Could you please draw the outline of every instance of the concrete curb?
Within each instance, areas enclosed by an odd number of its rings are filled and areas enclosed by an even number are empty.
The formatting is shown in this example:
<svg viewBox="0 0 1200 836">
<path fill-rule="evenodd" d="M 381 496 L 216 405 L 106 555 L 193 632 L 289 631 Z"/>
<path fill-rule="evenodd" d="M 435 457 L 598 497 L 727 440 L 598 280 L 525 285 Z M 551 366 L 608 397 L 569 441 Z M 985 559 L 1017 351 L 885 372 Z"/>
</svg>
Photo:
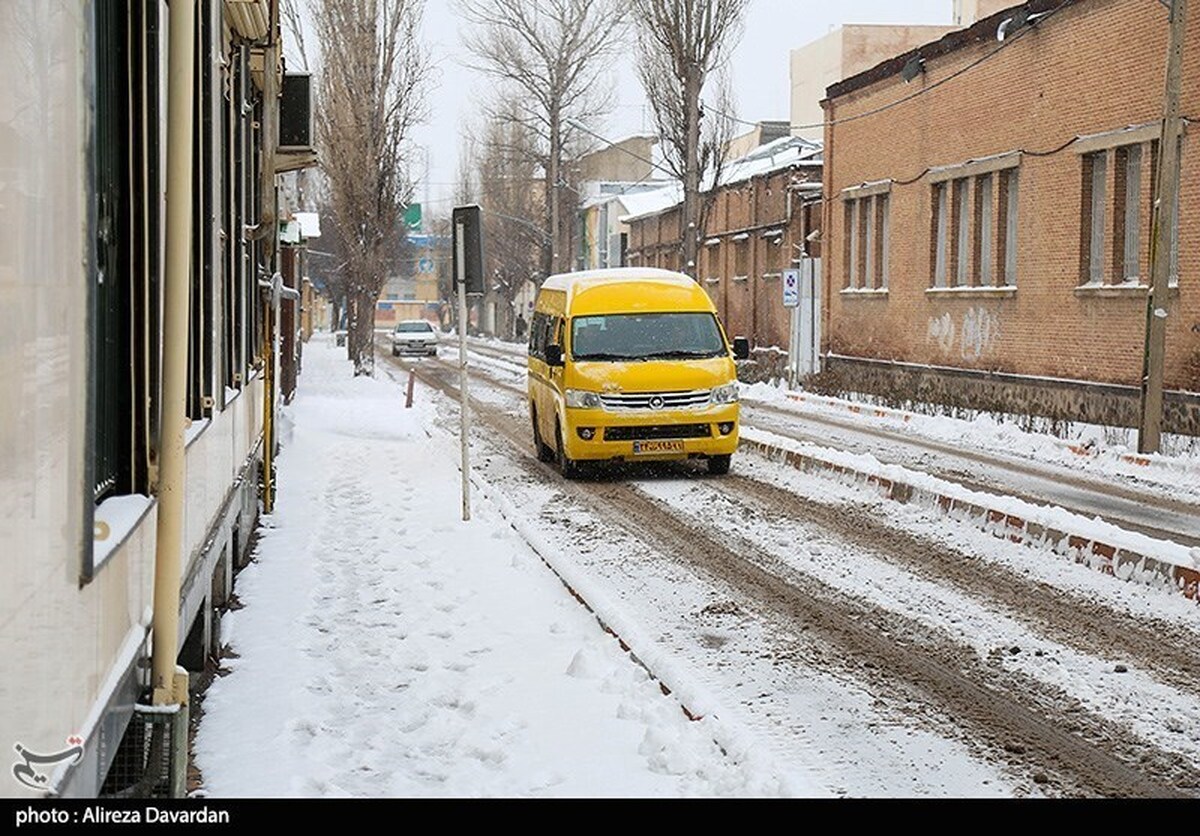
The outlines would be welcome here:
<svg viewBox="0 0 1200 836">
<path fill-rule="evenodd" d="M 1001 539 L 1043 548 L 1114 577 L 1148 586 L 1173 590 L 1200 604 L 1200 571 L 1181 566 L 1078 534 L 1041 525 L 1004 512 L 924 488 L 885 478 L 811 455 L 790 450 L 763 442 L 741 438 L 739 447 L 755 452 L 772 461 L 785 463 L 801 471 L 827 475 L 847 485 L 874 487 L 886 498 L 904 504 L 917 504 L 973 526 Z"/>
<path fill-rule="evenodd" d="M 820 395 L 793 393 L 788 392 L 786 398 L 798 403 L 810 402 L 845 411 L 853 414 L 910 423 L 914 414 L 895 409 L 851 402 Z M 1182 470 L 1186 472 L 1195 472 L 1183 464 L 1177 464 L 1143 455 L 1127 454 L 1116 454 L 1120 461 L 1137 466 L 1161 470 Z M 1048 439 L 1066 451 L 1083 458 L 1095 458 L 1100 455 L 1099 451 L 1089 446 L 1078 444 L 1066 440 L 1052 437 Z"/>
</svg>

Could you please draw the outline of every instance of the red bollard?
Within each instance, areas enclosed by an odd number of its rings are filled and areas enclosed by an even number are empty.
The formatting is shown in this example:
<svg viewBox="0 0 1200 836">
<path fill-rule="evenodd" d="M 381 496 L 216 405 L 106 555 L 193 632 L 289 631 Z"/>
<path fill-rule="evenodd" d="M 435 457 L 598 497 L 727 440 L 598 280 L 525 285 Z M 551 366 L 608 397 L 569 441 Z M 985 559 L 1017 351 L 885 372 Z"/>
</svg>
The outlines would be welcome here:
<svg viewBox="0 0 1200 836">
<path fill-rule="evenodd" d="M 411 409 L 413 402 L 415 375 L 415 370 L 410 369 L 410 373 L 407 386 L 406 402 L 405 407 Z"/>
</svg>

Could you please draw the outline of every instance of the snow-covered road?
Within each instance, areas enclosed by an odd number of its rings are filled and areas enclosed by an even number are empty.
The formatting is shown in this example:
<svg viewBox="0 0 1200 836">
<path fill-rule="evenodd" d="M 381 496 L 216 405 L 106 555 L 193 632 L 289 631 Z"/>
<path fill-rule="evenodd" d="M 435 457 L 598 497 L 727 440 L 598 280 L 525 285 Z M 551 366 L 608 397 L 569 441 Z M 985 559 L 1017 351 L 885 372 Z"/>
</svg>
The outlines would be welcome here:
<svg viewBox="0 0 1200 836">
<path fill-rule="evenodd" d="M 566 483 L 530 453 L 516 365 L 501 357 L 482 361 L 474 380 L 478 509 L 472 524 L 458 522 L 453 364 L 420 360 L 419 409 L 405 415 L 395 381 L 350 381 L 334 350 L 314 342 L 291 416 L 296 428 L 280 462 L 280 503 L 265 532 L 256 562 L 239 577 L 237 591 L 246 608 L 233 613 L 230 670 L 207 695 L 196 749 L 207 792 L 222 795 L 838 795 L 867 796 L 1158 795 L 1200 792 L 1200 609 L 1185 599 L 1123 582 L 852 488 L 740 453 L 729 478 L 709 478 L 686 466 L 662 466 Z M 629 655 L 568 592 L 566 582 L 633 653 Z"/>
</svg>

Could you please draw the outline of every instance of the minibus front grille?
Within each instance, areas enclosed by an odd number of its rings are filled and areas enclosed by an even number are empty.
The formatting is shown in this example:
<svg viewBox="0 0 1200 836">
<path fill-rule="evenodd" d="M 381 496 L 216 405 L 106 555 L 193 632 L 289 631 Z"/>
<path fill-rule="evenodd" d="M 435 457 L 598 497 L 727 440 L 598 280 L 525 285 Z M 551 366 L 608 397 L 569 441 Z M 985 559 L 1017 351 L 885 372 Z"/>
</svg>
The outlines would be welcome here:
<svg viewBox="0 0 1200 836">
<path fill-rule="evenodd" d="M 607 410 L 664 410 L 698 408 L 709 406 L 711 398 L 711 389 L 680 392 L 612 393 L 601 393 L 599 397 L 603 408 Z"/>
<path fill-rule="evenodd" d="M 710 424 L 671 424 L 665 425 L 623 426 L 605 427 L 603 436 L 605 441 L 622 441 L 708 438 L 712 436 L 712 428 Z"/>
</svg>

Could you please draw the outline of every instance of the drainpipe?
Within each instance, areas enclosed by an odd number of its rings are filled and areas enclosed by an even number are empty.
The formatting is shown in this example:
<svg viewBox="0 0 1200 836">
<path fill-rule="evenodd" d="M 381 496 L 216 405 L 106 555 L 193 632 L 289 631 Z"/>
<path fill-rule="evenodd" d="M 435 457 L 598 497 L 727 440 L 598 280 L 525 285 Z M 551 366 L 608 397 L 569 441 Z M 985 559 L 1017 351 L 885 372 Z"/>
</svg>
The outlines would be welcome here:
<svg viewBox="0 0 1200 836">
<path fill-rule="evenodd" d="M 297 306 L 301 298 L 299 292 L 284 285 L 281 273 L 275 272 L 270 280 L 259 280 L 259 287 L 263 290 L 267 301 L 265 318 L 267 323 L 264 336 L 264 350 L 265 356 L 264 373 L 263 454 L 263 511 L 268 514 L 272 512 L 275 498 L 273 468 L 275 448 L 276 406 L 276 363 L 280 348 L 280 336 L 278 328 L 281 300 L 285 299 Z"/>
<path fill-rule="evenodd" d="M 277 285 L 279 274 L 275 272 L 278 238 L 275 158 L 278 141 L 278 125 L 279 87 L 277 74 L 279 57 L 279 41 L 276 35 L 276 22 L 272 20 L 267 37 L 270 41 L 264 49 L 262 144 L 260 179 L 261 219 L 255 234 L 264 244 L 265 270 L 274 275 L 270 281 L 260 280 L 259 286 L 270 293 L 264 315 L 264 391 L 262 440 L 263 444 L 263 513 L 271 514 L 274 503 L 273 473 L 275 445 L 275 406 L 277 382 L 276 366 L 279 292 Z"/>
<path fill-rule="evenodd" d="M 186 387 L 187 378 L 190 260 L 192 221 L 192 170 L 195 0 L 171 0 L 169 7 L 169 49 L 166 202 L 166 256 L 163 305 L 163 328 L 162 399 L 153 621 L 152 678 L 154 705 L 178 705 L 186 702 L 186 675 L 177 678 L 176 658 L 179 631 L 180 583 L 182 566 L 185 477 Z"/>
</svg>

